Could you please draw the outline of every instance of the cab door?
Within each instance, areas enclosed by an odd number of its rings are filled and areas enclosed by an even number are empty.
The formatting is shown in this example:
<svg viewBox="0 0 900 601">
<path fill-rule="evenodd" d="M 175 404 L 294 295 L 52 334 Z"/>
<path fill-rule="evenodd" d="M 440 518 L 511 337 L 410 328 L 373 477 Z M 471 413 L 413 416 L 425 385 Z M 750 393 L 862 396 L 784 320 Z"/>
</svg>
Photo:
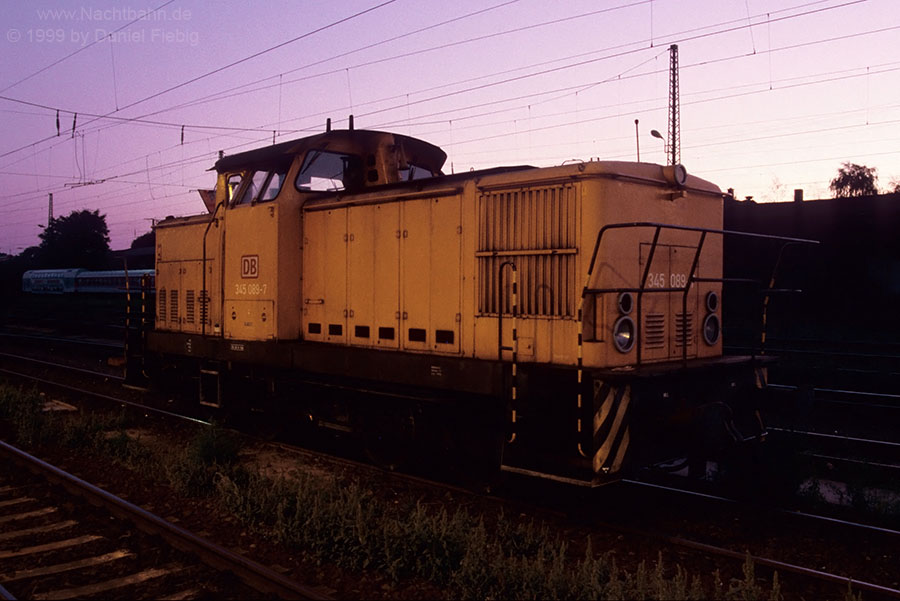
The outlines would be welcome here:
<svg viewBox="0 0 900 601">
<path fill-rule="evenodd" d="M 305 212 L 304 216 L 303 291 L 303 315 L 304 335 L 305 339 L 341 343 L 347 342 L 347 319 L 348 315 L 347 298 L 347 208 Z"/>
<path fill-rule="evenodd" d="M 224 291 L 224 337 L 228 339 L 245 340 L 266 340 L 276 338 L 277 318 L 275 302 L 277 294 L 278 254 L 277 239 L 278 207 L 276 203 L 237 206 L 226 209 L 225 224 Z"/>
</svg>

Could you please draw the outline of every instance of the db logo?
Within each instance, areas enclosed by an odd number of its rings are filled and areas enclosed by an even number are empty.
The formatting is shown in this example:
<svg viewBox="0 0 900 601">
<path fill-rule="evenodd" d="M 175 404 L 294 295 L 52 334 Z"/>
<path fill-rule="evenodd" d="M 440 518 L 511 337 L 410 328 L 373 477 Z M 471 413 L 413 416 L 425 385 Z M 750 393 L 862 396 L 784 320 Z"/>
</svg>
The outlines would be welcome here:
<svg viewBox="0 0 900 601">
<path fill-rule="evenodd" d="M 241 278 L 257 278 L 259 274 L 259 260 L 258 255 L 241 256 Z"/>
</svg>

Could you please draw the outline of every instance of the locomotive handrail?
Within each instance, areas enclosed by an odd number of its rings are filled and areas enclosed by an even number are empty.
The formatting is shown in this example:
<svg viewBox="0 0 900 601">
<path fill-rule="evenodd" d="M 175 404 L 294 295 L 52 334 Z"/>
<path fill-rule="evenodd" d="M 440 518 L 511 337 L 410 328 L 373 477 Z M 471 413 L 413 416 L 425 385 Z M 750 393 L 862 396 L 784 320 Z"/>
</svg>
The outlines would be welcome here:
<svg viewBox="0 0 900 601">
<path fill-rule="evenodd" d="M 207 260 L 206 243 L 209 230 L 216 219 L 216 215 L 220 207 L 224 207 L 225 201 L 223 200 L 217 204 L 204 231 L 202 242 L 202 257 L 201 268 L 202 272 L 201 276 L 202 280 L 201 297 L 201 336 L 205 336 L 206 330 L 206 323 L 209 318 L 209 294 L 206 288 L 206 266 Z"/>
<path fill-rule="evenodd" d="M 578 302 L 577 315 L 578 346 L 577 351 L 577 429 L 579 440 L 577 446 L 580 456 L 587 457 L 581 445 L 583 396 L 582 392 L 583 374 L 583 310 L 585 298 L 589 294 L 603 291 L 616 292 L 628 291 L 637 293 L 637 318 L 635 326 L 635 336 L 637 341 L 636 356 L 636 365 L 641 366 L 641 347 L 642 299 L 644 292 L 682 292 L 682 361 L 687 364 L 688 329 L 687 324 L 687 299 L 692 283 L 702 281 L 729 281 L 723 278 L 694 278 L 699 259 L 707 234 L 738 236 L 761 239 L 784 241 L 770 279 L 769 288 L 771 292 L 784 249 L 791 244 L 818 244 L 818 241 L 805 239 L 748 232 L 653 222 L 623 222 L 603 225 L 599 230 L 593 247 L 584 285 Z M 655 228 L 653 238 L 639 288 L 590 289 L 589 285 L 592 277 L 601 243 L 606 231 L 626 228 Z M 646 284 L 662 229 L 668 230 L 698 232 L 700 236 L 690 270 L 683 287 L 658 288 L 647 289 Z M 765 341 L 766 302 L 763 309 L 763 346 Z M 752 282 L 741 278 L 741 282 Z"/>
<path fill-rule="evenodd" d="M 518 292 L 517 269 L 513 260 L 507 260 L 500 264 L 498 276 L 498 359 L 502 362 L 504 349 L 511 351 L 511 384 L 510 393 L 511 419 L 510 423 L 511 433 L 507 443 L 511 444 L 516 440 L 517 370 L 518 339 L 516 321 L 518 310 Z M 510 268 L 512 272 L 512 347 L 504 347 L 502 339 L 503 317 L 503 289 L 503 274 L 506 267 Z"/>
<path fill-rule="evenodd" d="M 606 232 L 613 229 L 648 227 L 655 228 L 653 239 L 639 287 L 627 289 L 609 289 L 610 292 L 632 291 L 637 293 L 637 303 L 636 338 L 640 341 L 643 294 L 647 292 L 682 292 L 682 329 L 683 333 L 682 356 L 683 361 L 687 362 L 687 299 L 692 283 L 700 281 L 732 281 L 727 279 L 699 278 L 694 277 L 704 242 L 707 234 L 727 235 L 780 241 L 785 242 L 781 249 L 770 279 L 769 289 L 772 288 L 784 249 L 789 245 L 798 244 L 818 244 L 818 241 L 805 239 L 748 232 L 653 222 L 624 222 L 604 225 L 599 231 L 593 248 L 586 278 L 578 306 L 578 321 L 582 321 L 584 300 L 589 293 L 601 290 L 588 288 L 594 270 L 601 243 Z M 699 232 L 700 236 L 689 274 L 683 287 L 647 289 L 646 283 L 658 243 L 660 234 L 663 229 L 670 230 Z M 637 350 L 637 365 L 641 365 L 641 346 L 638 341 Z M 739 279 L 734 281 L 751 282 L 752 280 Z M 765 305 L 762 324 L 765 324 Z"/>
<path fill-rule="evenodd" d="M 690 226 L 686 226 L 656 222 L 623 222 L 612 224 L 605 224 L 599 231 L 593 248 L 588 273 L 588 277 L 592 273 L 601 241 L 605 232 L 611 229 L 619 229 L 631 227 L 653 227 L 661 229 L 666 229 L 712 233 L 724 235 L 732 235 L 757 238 L 778 240 L 786 242 L 799 243 L 819 244 L 819 241 L 813 240 L 747 232 Z"/>
</svg>

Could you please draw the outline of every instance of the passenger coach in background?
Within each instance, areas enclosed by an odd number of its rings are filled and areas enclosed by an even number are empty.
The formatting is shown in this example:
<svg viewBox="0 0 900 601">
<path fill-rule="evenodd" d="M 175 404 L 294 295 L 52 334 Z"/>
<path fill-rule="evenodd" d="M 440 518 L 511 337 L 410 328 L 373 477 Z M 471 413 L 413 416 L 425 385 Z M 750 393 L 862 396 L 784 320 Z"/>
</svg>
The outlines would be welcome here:
<svg viewBox="0 0 900 601">
<path fill-rule="evenodd" d="M 765 363 L 759 356 L 723 356 L 721 329 L 722 283 L 722 194 L 718 187 L 675 166 L 596 160 L 549 168 L 507 167 L 443 175 L 444 151 L 426 142 L 397 134 L 352 129 L 334 131 L 222 158 L 217 163 L 216 202 L 211 214 L 166 219 L 156 226 L 156 323 L 130 375 L 144 371 L 161 380 L 196 382 L 200 403 L 233 408 L 246 403 L 296 416 L 296 428 L 314 425 L 360 434 L 374 456 L 394 465 L 424 441 L 440 441 L 454 459 L 489 471 L 504 470 L 587 484 L 607 483 L 632 469 L 691 454 L 700 457 L 726 447 L 758 442 L 766 432 L 757 410 Z"/>
<path fill-rule="evenodd" d="M 37 294 L 63 294 L 78 293 L 97 294 L 139 292 L 143 287 L 154 288 L 155 270 L 117 270 L 91 271 L 83 269 L 49 269 L 45 270 L 28 270 L 22 276 L 22 291 Z"/>
</svg>

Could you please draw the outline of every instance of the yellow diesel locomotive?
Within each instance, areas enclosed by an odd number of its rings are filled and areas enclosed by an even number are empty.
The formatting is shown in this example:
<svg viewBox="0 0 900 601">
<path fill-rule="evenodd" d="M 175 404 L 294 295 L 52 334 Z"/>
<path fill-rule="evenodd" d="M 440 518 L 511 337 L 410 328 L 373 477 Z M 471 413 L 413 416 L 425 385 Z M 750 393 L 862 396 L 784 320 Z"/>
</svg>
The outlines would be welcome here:
<svg viewBox="0 0 900 601">
<path fill-rule="evenodd" d="M 143 356 L 151 376 L 195 383 L 202 403 L 223 407 L 251 407 L 282 412 L 290 428 L 324 427 L 359 434 L 376 457 L 398 459 L 424 444 L 489 470 L 499 469 L 594 485 L 618 478 L 633 468 L 761 438 L 765 434 L 756 405 L 762 370 L 760 357 L 722 355 L 723 195 L 718 187 L 675 166 L 596 160 L 546 168 L 504 167 L 448 175 L 441 172 L 447 154 L 425 141 L 388 132 L 328 129 L 325 133 L 220 158 L 215 165 L 218 180 L 206 214 L 164 220 L 156 226 L 156 313 Z"/>
</svg>

